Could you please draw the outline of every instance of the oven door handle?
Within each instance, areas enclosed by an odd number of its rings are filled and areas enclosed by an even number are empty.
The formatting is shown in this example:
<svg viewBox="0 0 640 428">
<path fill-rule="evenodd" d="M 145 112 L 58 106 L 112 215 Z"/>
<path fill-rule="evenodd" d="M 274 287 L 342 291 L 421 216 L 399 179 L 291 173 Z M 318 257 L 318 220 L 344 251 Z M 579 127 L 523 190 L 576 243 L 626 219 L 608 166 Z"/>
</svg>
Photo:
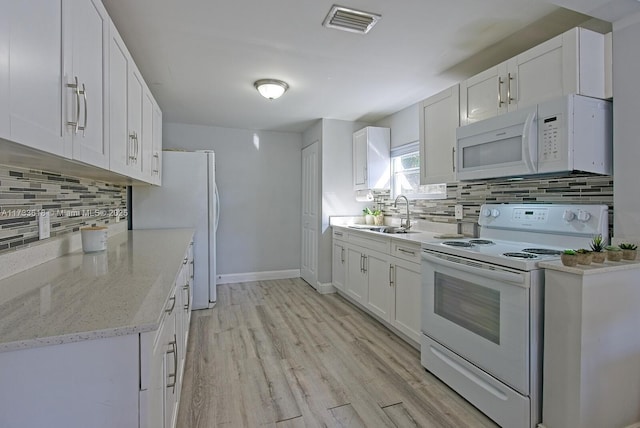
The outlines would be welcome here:
<svg viewBox="0 0 640 428">
<path fill-rule="evenodd" d="M 462 271 L 476 275 L 482 276 L 490 279 L 494 279 L 506 281 L 510 283 L 517 284 L 527 288 L 525 285 L 525 276 L 519 273 L 511 272 L 497 268 L 493 269 L 486 269 L 475 267 L 470 265 L 449 260 L 446 260 L 423 251 L 422 258 L 433 263 Z"/>
</svg>

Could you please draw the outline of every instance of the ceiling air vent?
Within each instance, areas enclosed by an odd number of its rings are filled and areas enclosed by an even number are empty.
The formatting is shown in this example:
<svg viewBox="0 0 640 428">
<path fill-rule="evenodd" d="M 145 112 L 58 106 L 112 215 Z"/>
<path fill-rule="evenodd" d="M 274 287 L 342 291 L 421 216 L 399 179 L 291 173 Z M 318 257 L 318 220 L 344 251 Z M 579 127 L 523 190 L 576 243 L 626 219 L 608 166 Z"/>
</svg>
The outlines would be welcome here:
<svg viewBox="0 0 640 428">
<path fill-rule="evenodd" d="M 371 29 L 381 17 L 380 15 L 370 13 L 347 8 L 341 6 L 333 5 L 331 9 L 323 22 L 323 26 L 340 30 L 357 33 L 364 34 L 371 30 Z"/>
</svg>

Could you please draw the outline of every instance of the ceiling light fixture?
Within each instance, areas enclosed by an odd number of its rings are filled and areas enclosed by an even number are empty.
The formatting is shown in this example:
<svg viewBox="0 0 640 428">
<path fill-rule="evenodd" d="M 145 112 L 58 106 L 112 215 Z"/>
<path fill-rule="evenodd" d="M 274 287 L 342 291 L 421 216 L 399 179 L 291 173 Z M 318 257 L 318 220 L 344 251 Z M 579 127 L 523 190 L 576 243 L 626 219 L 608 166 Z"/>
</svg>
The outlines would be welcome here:
<svg viewBox="0 0 640 428">
<path fill-rule="evenodd" d="M 268 99 L 276 99 L 283 95 L 285 91 L 290 87 L 286 82 L 280 80 L 274 79 L 260 79 L 254 83 L 254 86 L 262 96 Z"/>
</svg>

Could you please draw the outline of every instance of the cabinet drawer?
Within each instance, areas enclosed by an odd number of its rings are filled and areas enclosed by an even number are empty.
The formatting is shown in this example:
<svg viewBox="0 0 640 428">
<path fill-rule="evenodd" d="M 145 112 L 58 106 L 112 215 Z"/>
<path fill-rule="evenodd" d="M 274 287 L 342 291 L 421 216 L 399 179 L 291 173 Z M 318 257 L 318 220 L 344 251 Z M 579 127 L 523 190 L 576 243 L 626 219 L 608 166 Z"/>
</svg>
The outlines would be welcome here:
<svg viewBox="0 0 640 428">
<path fill-rule="evenodd" d="M 401 241 L 393 240 L 391 244 L 391 255 L 411 262 L 420 263 L 421 261 L 420 245 L 416 244 L 408 243 Z"/>
<path fill-rule="evenodd" d="M 332 235 L 334 240 L 341 240 L 346 241 L 347 239 L 347 233 L 344 229 L 338 228 L 333 228 L 333 230 Z"/>
<path fill-rule="evenodd" d="M 390 239 L 387 237 L 378 237 L 373 235 L 366 232 L 354 232 L 350 231 L 348 237 L 349 242 L 367 249 L 384 253 L 388 254 L 390 249 Z"/>
</svg>

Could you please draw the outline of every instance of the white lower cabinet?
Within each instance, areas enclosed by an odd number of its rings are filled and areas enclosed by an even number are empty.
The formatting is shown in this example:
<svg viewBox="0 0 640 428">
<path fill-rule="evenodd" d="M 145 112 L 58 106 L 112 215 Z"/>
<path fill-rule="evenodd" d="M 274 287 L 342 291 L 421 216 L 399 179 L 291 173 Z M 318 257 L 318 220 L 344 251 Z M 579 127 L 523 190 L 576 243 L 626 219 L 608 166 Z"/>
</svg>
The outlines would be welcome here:
<svg viewBox="0 0 640 428">
<path fill-rule="evenodd" d="M 0 388 L 0 400 L 3 410 L 0 414 L 0 428 L 40 427 L 91 428 L 132 427 L 149 428 L 175 428 L 183 374 L 191 309 L 190 273 L 192 273 L 192 243 L 186 251 L 184 260 L 163 311 L 159 326 L 156 330 L 119 336 L 39 347 L 0 353 L 0 385 L 13 385 L 9 388 Z"/>
<path fill-rule="evenodd" d="M 421 267 L 419 263 L 408 262 L 394 257 L 391 261 L 393 267 L 394 305 L 392 311 L 392 315 L 391 324 L 414 341 L 419 342 L 421 334 L 420 332 L 421 324 Z"/>
<path fill-rule="evenodd" d="M 368 296 L 368 276 L 367 276 L 365 259 L 366 255 L 365 250 L 359 247 L 347 247 L 347 273 L 345 283 L 345 290 L 348 295 L 359 303 L 364 304 Z"/>
<path fill-rule="evenodd" d="M 388 255 L 375 252 L 368 252 L 365 261 L 368 283 L 368 292 L 365 307 L 382 319 L 390 322 L 393 296 L 392 279 L 392 269 Z"/>
<path fill-rule="evenodd" d="M 420 244 L 386 237 L 374 236 L 367 232 L 354 231 L 334 228 L 333 235 L 333 251 L 332 282 L 337 291 L 347 297 L 396 332 L 398 332 L 413 345 L 417 347 L 420 343 L 421 283 Z"/>
<path fill-rule="evenodd" d="M 337 289 L 341 291 L 345 291 L 346 267 L 347 258 L 346 249 L 346 242 L 339 240 L 336 235 L 339 233 L 339 237 L 343 237 L 343 232 L 334 231 L 334 237 L 332 255 L 332 285 Z"/>
</svg>

